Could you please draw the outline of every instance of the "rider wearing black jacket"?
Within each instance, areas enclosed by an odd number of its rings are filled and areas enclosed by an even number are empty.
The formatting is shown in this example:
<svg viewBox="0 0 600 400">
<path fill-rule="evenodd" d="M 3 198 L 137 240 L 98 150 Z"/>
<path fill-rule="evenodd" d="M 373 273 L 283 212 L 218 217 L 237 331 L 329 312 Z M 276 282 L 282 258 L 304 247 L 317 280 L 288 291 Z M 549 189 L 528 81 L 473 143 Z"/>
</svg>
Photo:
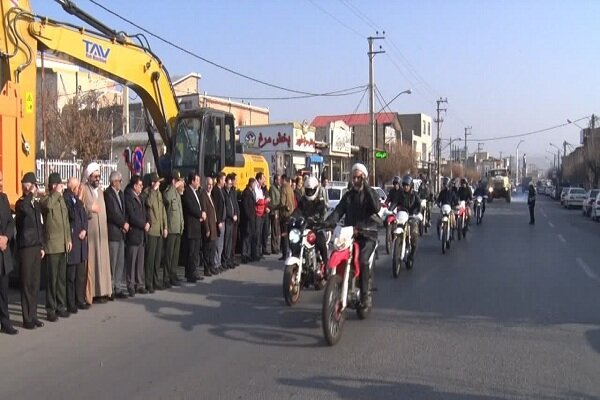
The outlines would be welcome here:
<svg viewBox="0 0 600 400">
<path fill-rule="evenodd" d="M 314 226 L 323 222 L 326 212 L 326 206 L 324 200 L 320 195 L 319 184 L 317 178 L 310 176 L 304 183 L 304 193 L 299 202 L 297 207 L 292 214 L 290 218 L 297 218 L 302 217 L 306 219 L 306 225 L 308 229 L 314 229 Z M 327 264 L 328 258 L 327 247 L 325 233 L 322 231 L 317 231 L 317 236 L 316 247 L 318 250 L 324 264 Z"/>
<path fill-rule="evenodd" d="M 402 184 L 403 192 L 401 193 L 400 200 L 397 206 L 398 209 L 405 210 L 410 216 L 418 214 L 421 212 L 420 197 L 414 192 L 412 178 L 407 174 L 402 180 Z M 409 219 L 408 223 L 410 227 L 412 247 L 409 256 L 410 267 L 411 266 L 416 252 L 417 242 L 419 236 L 417 220 Z"/>
<path fill-rule="evenodd" d="M 484 185 L 482 181 L 478 181 L 478 186 L 475 190 L 473 197 L 477 198 L 475 197 L 481 196 L 483 200 L 482 201 L 482 211 L 481 216 L 482 218 L 484 214 L 486 209 L 486 200 L 485 196 L 487 196 L 487 194 Z"/>
<path fill-rule="evenodd" d="M 458 198 L 454 191 L 452 187 L 449 187 L 448 178 L 444 178 L 442 182 L 442 190 L 440 191 L 436 200 L 436 203 L 440 208 L 444 205 L 450 205 L 452 210 L 458 205 Z M 454 229 L 455 225 L 454 216 L 453 211 L 451 211 L 449 216 L 451 229 Z M 439 218 L 437 226 L 439 232 L 441 225 L 441 218 Z"/>
<path fill-rule="evenodd" d="M 395 209 L 399 201 L 402 190 L 400 187 L 400 180 L 401 180 L 399 176 L 395 176 L 393 180 L 393 187 L 389 192 L 386 201 L 387 208 L 391 210 Z"/>
<path fill-rule="evenodd" d="M 470 222 L 471 213 L 470 210 L 469 203 L 472 202 L 473 197 L 471 189 L 467 185 L 467 181 L 464 177 L 460 181 L 460 187 L 457 192 L 458 197 L 459 201 L 465 201 L 466 205 L 466 209 L 467 223 Z"/>
<path fill-rule="evenodd" d="M 369 260 L 375 249 L 378 234 L 377 231 L 379 219 L 378 214 L 381 207 L 380 198 L 376 191 L 368 185 L 368 173 L 366 168 L 363 164 L 357 163 L 352 166 L 352 189 L 346 192 L 333 212 L 326 220 L 326 224 L 331 225 L 335 225 L 345 215 L 344 226 L 353 226 L 359 230 L 356 240 L 359 246 L 360 250 L 359 258 L 361 282 L 361 302 L 364 307 L 369 307 L 371 299 L 368 295 L 368 279 L 366 279 L 369 273 Z"/>
</svg>

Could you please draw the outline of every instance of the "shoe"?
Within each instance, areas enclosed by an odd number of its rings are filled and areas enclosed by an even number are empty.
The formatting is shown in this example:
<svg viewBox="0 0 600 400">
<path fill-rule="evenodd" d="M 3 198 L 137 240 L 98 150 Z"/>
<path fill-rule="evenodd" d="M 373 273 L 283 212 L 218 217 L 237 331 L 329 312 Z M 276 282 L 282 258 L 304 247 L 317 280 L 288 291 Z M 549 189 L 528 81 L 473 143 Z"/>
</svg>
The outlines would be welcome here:
<svg viewBox="0 0 600 400">
<path fill-rule="evenodd" d="M 108 302 L 108 300 L 107 296 L 103 296 L 95 298 L 94 298 L 93 302 L 99 304 L 104 304 Z"/>
<path fill-rule="evenodd" d="M 156 284 L 154 288 L 156 291 L 160 291 L 165 290 L 165 287 L 163 285 L 159 284 L 157 284 L 157 286 Z"/>
<path fill-rule="evenodd" d="M 251 259 L 247 257 L 242 257 L 241 262 L 241 263 L 246 264 L 252 261 L 251 260 Z"/>
<path fill-rule="evenodd" d="M 78 309 L 75 307 L 71 307 L 73 308 L 68 308 L 67 311 L 71 314 L 76 314 L 78 313 Z"/>
<path fill-rule="evenodd" d="M 128 291 L 129 297 L 135 297 L 135 289 L 133 288 L 128 288 Z"/>
<path fill-rule="evenodd" d="M 166 281 L 163 285 L 165 290 L 166 289 L 170 289 L 172 287 L 171 283 L 167 281 L 167 283 Z"/>
<path fill-rule="evenodd" d="M 59 312 L 58 315 L 61 318 L 67 318 L 71 315 L 70 314 L 68 311 L 64 310 L 63 310 Z"/>
<path fill-rule="evenodd" d="M 181 286 L 180 283 L 181 282 L 178 278 L 177 280 L 172 280 L 170 281 L 170 285 L 173 287 L 177 287 Z"/>
<path fill-rule="evenodd" d="M 121 299 L 127 299 L 129 297 L 128 294 L 122 291 L 121 291 L 116 294 L 116 298 Z"/>
<path fill-rule="evenodd" d="M 34 322 L 24 322 L 23 324 L 23 328 L 29 330 L 33 330 L 37 327 L 36 326 Z"/>
<path fill-rule="evenodd" d="M 217 270 L 217 269 L 213 267 L 214 268 L 210 268 L 210 273 L 213 275 L 217 275 L 219 274 L 219 270 Z"/>
<path fill-rule="evenodd" d="M 240 263 L 239 263 L 235 261 L 233 263 L 234 267 L 236 267 L 240 266 Z"/>
<path fill-rule="evenodd" d="M 277 259 L 280 261 L 285 261 L 286 257 L 285 256 L 283 256 Z"/>
<path fill-rule="evenodd" d="M 90 307 L 90 305 L 86 303 L 78 303 L 77 306 L 78 309 L 81 310 L 88 310 Z"/>
<path fill-rule="evenodd" d="M 187 278 L 187 282 L 190 283 L 195 284 L 198 280 L 197 278 L 193 277 L 189 278 Z"/>
<path fill-rule="evenodd" d="M 144 288 L 138 288 L 137 291 L 137 293 L 142 294 L 146 294 L 149 292 Z"/>
<path fill-rule="evenodd" d="M 12 326 L 13 325 L 7 324 L 2 326 L 0 330 L 3 333 L 10 335 L 15 335 L 19 332 Z"/>
<path fill-rule="evenodd" d="M 114 292 L 109 296 L 107 296 L 107 297 L 109 301 L 113 301 L 115 300 L 115 296 Z"/>
<path fill-rule="evenodd" d="M 54 322 L 58 321 L 58 317 L 54 314 L 48 314 L 46 319 L 50 322 Z"/>
<path fill-rule="evenodd" d="M 204 270 L 204 276 L 207 277 L 211 277 L 213 275 L 210 269 L 206 268 Z"/>
<path fill-rule="evenodd" d="M 44 323 L 41 321 L 36 319 L 36 320 L 33 321 L 33 322 L 35 326 L 40 328 L 44 326 Z"/>
<path fill-rule="evenodd" d="M 150 288 L 149 290 L 148 288 L 148 293 L 152 294 L 155 293 L 155 289 L 154 288 Z"/>
<path fill-rule="evenodd" d="M 269 256 L 273 253 L 270 252 L 263 252 L 263 256 Z"/>
</svg>

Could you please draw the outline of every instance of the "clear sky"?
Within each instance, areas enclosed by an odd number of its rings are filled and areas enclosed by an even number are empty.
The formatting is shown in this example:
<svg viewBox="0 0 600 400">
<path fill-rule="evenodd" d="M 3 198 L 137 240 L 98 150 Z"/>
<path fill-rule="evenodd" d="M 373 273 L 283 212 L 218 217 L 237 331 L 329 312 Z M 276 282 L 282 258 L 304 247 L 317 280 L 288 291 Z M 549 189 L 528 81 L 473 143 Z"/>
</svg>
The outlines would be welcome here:
<svg viewBox="0 0 600 400">
<path fill-rule="evenodd" d="M 273 84 L 311 93 L 322 93 L 368 84 L 367 36 L 383 30 L 387 39 L 376 42 L 387 53 L 375 56 L 375 82 L 386 102 L 405 89 L 412 89 L 413 94 L 400 96 L 389 107 L 401 113 L 424 113 L 435 117 L 435 100 L 440 97 L 449 99 L 441 133 L 444 138 L 462 136 L 465 126 L 472 126 L 472 140 L 525 133 L 558 125 L 600 112 L 600 54 L 598 46 L 600 35 L 600 0 L 428 0 L 416 1 L 394 0 L 170 0 L 95 0 L 103 5 L 159 35 L 214 62 Z M 223 71 L 150 37 L 152 47 L 166 65 L 172 76 L 195 72 L 202 74 L 201 89 L 211 95 L 238 97 L 287 97 L 295 94 L 263 86 Z M 367 95 L 359 106 L 362 92 L 344 97 L 320 97 L 297 100 L 251 100 L 252 104 L 269 107 L 272 121 L 311 121 L 315 116 L 368 111 Z M 560 146 L 564 140 L 579 146 L 579 127 L 569 126 L 525 137 L 519 151 L 544 162 L 550 142 Z M 135 34 L 138 30 L 86 0 L 75 0 L 78 5 L 115 29 Z M 70 22 L 78 22 L 52 0 L 30 0 L 35 13 Z M 520 138 L 484 142 L 483 148 L 495 155 L 513 153 Z M 470 150 L 476 148 L 478 143 L 469 143 Z M 376 100 L 376 112 L 383 106 Z M 587 127 L 588 119 L 578 122 Z"/>
</svg>

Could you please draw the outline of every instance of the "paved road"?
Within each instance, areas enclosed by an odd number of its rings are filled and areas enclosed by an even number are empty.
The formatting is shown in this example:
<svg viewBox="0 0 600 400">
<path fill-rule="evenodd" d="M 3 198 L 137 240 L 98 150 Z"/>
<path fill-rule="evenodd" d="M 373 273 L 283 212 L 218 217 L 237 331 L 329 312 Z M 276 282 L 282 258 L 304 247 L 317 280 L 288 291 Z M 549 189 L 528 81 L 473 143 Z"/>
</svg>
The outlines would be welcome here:
<svg viewBox="0 0 600 400">
<path fill-rule="evenodd" d="M 526 205 L 517 198 L 511 205 L 498 201 L 489 206 L 482 226 L 474 226 L 466 241 L 459 242 L 443 257 L 438 241 L 430 235 L 422 241 L 414 271 L 403 271 L 397 281 L 391 277 L 390 258 L 382 254 L 377 263 L 375 309 L 370 319 L 361 322 L 351 315 L 340 343 L 332 348 L 325 346 L 320 325 L 321 292 L 305 291 L 298 307 L 286 308 L 281 296 L 282 267 L 273 257 L 261 265 L 243 266 L 200 284 L 100 306 L 35 331 L 21 331 L 16 337 L 0 336 L 0 383 L 2 398 L 95 399 L 446 399 L 599 399 L 600 393 L 600 266 L 597 248 L 600 237 L 600 225 L 583 218 L 578 211 L 561 210 L 555 202 L 539 199 L 536 226 L 529 226 Z"/>
</svg>

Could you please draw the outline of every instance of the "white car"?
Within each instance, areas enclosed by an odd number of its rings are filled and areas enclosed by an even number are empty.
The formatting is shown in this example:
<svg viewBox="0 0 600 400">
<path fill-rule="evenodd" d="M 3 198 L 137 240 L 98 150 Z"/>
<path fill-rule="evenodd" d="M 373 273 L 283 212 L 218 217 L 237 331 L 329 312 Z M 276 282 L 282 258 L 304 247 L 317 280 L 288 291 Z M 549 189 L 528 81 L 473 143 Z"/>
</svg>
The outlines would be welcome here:
<svg viewBox="0 0 600 400">
<path fill-rule="evenodd" d="M 582 207 L 584 201 L 586 197 L 586 193 L 585 189 L 581 188 L 575 188 L 571 187 L 566 190 L 563 201 L 563 206 L 568 209 L 572 207 Z"/>
<path fill-rule="evenodd" d="M 596 202 L 596 198 L 600 192 L 600 190 L 598 189 L 593 189 L 587 192 L 585 200 L 583 202 L 582 209 L 582 213 L 584 216 L 591 217 L 592 208 Z"/>
<path fill-rule="evenodd" d="M 591 208 L 591 213 L 590 215 L 591 219 L 597 221 L 595 222 L 600 222 L 600 193 L 598 193 L 593 204 Z"/>
<path fill-rule="evenodd" d="M 338 184 L 332 184 L 327 188 L 329 200 L 327 214 L 328 215 L 336 208 L 339 202 L 348 189 L 347 188 L 347 183 L 342 185 Z M 385 201 L 387 196 L 384 190 L 378 187 L 373 188 L 378 194 L 380 198 L 381 204 L 381 208 L 378 214 L 380 218 L 383 218 L 384 213 L 387 208 L 385 205 Z"/>
</svg>

